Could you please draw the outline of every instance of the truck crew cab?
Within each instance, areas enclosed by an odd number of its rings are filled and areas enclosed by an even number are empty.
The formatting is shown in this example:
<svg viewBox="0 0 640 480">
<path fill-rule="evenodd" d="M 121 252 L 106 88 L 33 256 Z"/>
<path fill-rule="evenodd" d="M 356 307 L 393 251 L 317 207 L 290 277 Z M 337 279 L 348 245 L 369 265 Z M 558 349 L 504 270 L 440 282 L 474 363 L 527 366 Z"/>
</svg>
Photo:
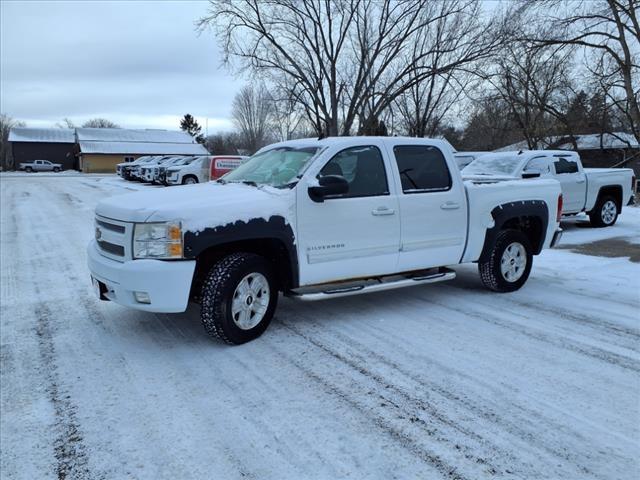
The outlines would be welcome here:
<svg viewBox="0 0 640 480">
<path fill-rule="evenodd" d="M 96 208 L 95 236 L 88 248 L 88 263 L 98 297 L 133 308 L 155 312 L 184 312 L 190 300 L 201 304 L 201 320 L 207 333 L 232 344 L 244 343 L 263 334 L 275 312 L 279 292 L 303 300 L 315 300 L 451 280 L 456 274 L 448 266 L 477 261 L 483 285 L 499 293 L 517 290 L 527 281 L 535 255 L 559 242 L 562 201 L 559 183 L 554 179 L 518 180 L 488 184 L 464 183 L 450 149 L 440 140 L 393 137 L 343 137 L 287 141 L 265 147 L 242 165 L 215 182 L 116 196 L 101 201 Z"/>
</svg>

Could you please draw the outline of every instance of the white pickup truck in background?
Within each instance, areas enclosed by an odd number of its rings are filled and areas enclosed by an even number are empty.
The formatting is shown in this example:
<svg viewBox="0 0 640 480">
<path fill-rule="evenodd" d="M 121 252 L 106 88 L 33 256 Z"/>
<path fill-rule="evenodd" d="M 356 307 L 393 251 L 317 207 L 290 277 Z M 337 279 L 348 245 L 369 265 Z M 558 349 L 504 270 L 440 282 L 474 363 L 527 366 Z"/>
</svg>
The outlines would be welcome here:
<svg viewBox="0 0 640 480">
<path fill-rule="evenodd" d="M 53 163 L 47 160 L 36 160 L 31 162 L 19 164 L 19 170 L 23 170 L 29 173 L 32 172 L 48 172 L 46 171 L 60 172 L 62 169 L 62 165 L 57 163 Z"/>
<path fill-rule="evenodd" d="M 290 141 L 267 146 L 220 180 L 177 188 L 147 191 L 107 198 L 96 206 L 95 238 L 88 247 L 88 262 L 97 296 L 133 308 L 155 312 L 184 312 L 190 300 L 201 304 L 201 321 L 209 334 L 235 345 L 261 336 L 274 314 L 279 292 L 300 300 L 315 300 L 438 282 L 453 279 L 456 273 L 447 266 L 477 261 L 481 280 L 488 289 L 500 292 L 516 291 L 527 281 L 535 255 L 559 242 L 562 195 L 558 181 L 551 179 L 482 183 L 463 181 L 450 148 L 443 141 L 418 138 L 384 137 L 341 137 Z"/>
<path fill-rule="evenodd" d="M 491 182 L 518 179 L 555 178 L 561 183 L 563 196 L 563 213 L 570 216 L 585 211 L 589 216 L 591 224 L 596 227 L 613 226 L 623 207 L 633 201 L 636 181 L 633 170 L 621 168 L 584 168 L 578 153 L 564 150 L 532 150 L 516 152 L 492 153 L 482 155 L 465 167 L 462 171 L 463 178 L 481 182 Z"/>
</svg>

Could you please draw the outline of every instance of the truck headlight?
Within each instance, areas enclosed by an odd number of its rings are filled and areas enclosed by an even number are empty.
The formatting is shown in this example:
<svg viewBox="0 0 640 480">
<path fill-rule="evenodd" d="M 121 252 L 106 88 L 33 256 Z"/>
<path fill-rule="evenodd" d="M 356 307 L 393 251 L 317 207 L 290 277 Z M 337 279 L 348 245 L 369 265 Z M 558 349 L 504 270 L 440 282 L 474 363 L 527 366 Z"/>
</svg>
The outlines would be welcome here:
<svg viewBox="0 0 640 480">
<path fill-rule="evenodd" d="M 168 259 L 182 258 L 183 250 L 181 224 L 178 222 L 165 222 L 161 223 L 139 223 L 134 225 L 133 250 L 133 257 L 137 259 L 145 258 Z"/>
</svg>

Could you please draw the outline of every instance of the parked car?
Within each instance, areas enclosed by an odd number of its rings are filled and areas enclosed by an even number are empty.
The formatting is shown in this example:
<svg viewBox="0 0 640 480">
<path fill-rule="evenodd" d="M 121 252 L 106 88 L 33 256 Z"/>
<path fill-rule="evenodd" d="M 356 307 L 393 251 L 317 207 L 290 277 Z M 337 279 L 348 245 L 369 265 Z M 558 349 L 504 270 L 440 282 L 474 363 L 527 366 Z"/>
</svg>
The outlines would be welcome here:
<svg viewBox="0 0 640 480">
<path fill-rule="evenodd" d="M 62 170 L 62 165 L 57 163 L 53 163 L 47 160 L 36 160 L 26 163 L 19 163 L 19 170 L 23 170 L 27 172 L 38 172 L 49 171 L 58 172 Z"/>
<path fill-rule="evenodd" d="M 167 180 L 167 171 L 170 167 L 179 166 L 184 164 L 188 162 L 195 157 L 191 156 L 177 156 L 159 166 L 156 182 L 168 186 Z"/>
<path fill-rule="evenodd" d="M 289 141 L 265 147 L 239 167 L 219 180 L 183 188 L 147 191 L 103 199 L 96 208 L 95 235 L 88 248 L 88 265 L 98 298 L 137 309 L 155 312 L 184 312 L 190 299 L 200 303 L 202 325 L 210 335 L 235 345 L 255 339 L 265 331 L 275 311 L 279 292 L 299 300 L 315 300 L 446 281 L 456 276 L 449 266 L 477 261 L 482 283 L 490 290 L 507 293 L 522 288 L 530 273 L 534 255 L 559 243 L 562 197 L 559 182 L 553 179 L 523 180 L 485 184 L 463 181 L 451 151 L 442 140 L 393 137 L 342 137 Z"/>
<path fill-rule="evenodd" d="M 157 183 L 159 172 L 160 165 L 163 165 L 177 157 L 173 156 L 158 156 L 160 157 L 155 157 L 153 161 L 141 165 L 138 174 L 140 181 L 152 183 Z"/>
<path fill-rule="evenodd" d="M 636 179 L 632 169 L 614 168 L 583 168 L 579 153 L 562 150 L 533 150 L 516 152 L 492 153 L 479 157 L 462 170 L 463 177 L 474 181 L 491 182 L 498 180 L 511 180 L 515 178 L 555 178 L 561 183 L 563 197 L 563 212 L 567 215 L 573 215 L 585 211 L 589 216 L 591 224 L 596 227 L 605 227 L 614 225 L 623 206 L 633 201 Z"/>
<path fill-rule="evenodd" d="M 140 168 L 148 163 L 154 162 L 158 157 L 156 156 L 143 156 L 134 161 L 124 166 L 122 170 L 122 175 L 125 180 L 140 180 Z"/>
<path fill-rule="evenodd" d="M 168 167 L 165 172 L 165 184 L 169 185 L 190 184 L 200 183 L 208 181 L 209 174 L 208 174 L 210 159 L 208 156 L 196 156 L 192 157 L 185 157 L 183 161 Z"/>
<path fill-rule="evenodd" d="M 132 164 L 133 162 L 131 159 L 130 161 L 126 161 L 118 164 L 116 166 L 116 173 L 117 175 L 122 177 L 124 172 L 124 168 L 128 165 Z M 142 158 L 144 157 L 140 157 L 138 158 Z"/>
</svg>

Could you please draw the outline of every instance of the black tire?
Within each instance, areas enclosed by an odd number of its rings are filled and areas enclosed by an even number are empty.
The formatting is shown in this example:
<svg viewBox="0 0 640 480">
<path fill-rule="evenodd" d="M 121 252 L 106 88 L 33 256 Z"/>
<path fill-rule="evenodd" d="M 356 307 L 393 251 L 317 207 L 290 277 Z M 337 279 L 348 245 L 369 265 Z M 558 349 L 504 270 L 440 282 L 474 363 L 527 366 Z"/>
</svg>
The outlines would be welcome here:
<svg viewBox="0 0 640 480">
<path fill-rule="evenodd" d="M 58 173 L 60 170 L 60 168 L 56 167 L 54 167 L 53 170 L 53 172 Z"/>
<path fill-rule="evenodd" d="M 592 211 L 588 213 L 591 225 L 594 227 L 599 228 L 612 226 L 616 223 L 620 210 L 618 203 L 614 197 L 610 195 L 601 195 L 598 199 Z M 605 206 L 615 205 L 615 213 L 613 216 L 605 214 Z"/>
<path fill-rule="evenodd" d="M 484 286 L 489 289 L 498 292 L 511 292 L 520 289 L 528 279 L 531 270 L 533 258 L 531 244 L 527 236 L 517 230 L 504 230 L 499 232 L 491 252 L 486 260 L 479 262 L 478 266 L 481 279 Z M 516 244 L 520 244 L 524 249 L 526 262 L 518 278 L 514 280 L 508 280 L 502 271 L 501 265 L 504 253 L 510 246 Z"/>
<path fill-rule="evenodd" d="M 199 183 L 197 177 L 196 177 L 192 175 L 187 175 L 182 180 L 182 185 L 190 183 L 192 184 L 195 183 Z M 188 182 L 188 180 L 193 180 L 193 182 Z"/>
<path fill-rule="evenodd" d="M 32 173 L 33 171 L 32 167 L 26 167 L 25 170 L 28 173 Z"/>
<path fill-rule="evenodd" d="M 211 336 L 232 345 L 237 345 L 245 343 L 259 337 L 269 325 L 272 319 L 277 305 L 278 291 L 270 263 L 264 257 L 254 254 L 241 252 L 232 254 L 220 260 L 211 268 L 204 281 L 201 291 L 201 321 L 207 333 Z M 232 312 L 232 301 L 237 287 L 246 276 L 254 273 L 258 273 L 265 277 L 269 285 L 269 303 L 267 309 L 259 323 L 252 328 L 246 330 L 239 327 L 233 317 Z"/>
</svg>

